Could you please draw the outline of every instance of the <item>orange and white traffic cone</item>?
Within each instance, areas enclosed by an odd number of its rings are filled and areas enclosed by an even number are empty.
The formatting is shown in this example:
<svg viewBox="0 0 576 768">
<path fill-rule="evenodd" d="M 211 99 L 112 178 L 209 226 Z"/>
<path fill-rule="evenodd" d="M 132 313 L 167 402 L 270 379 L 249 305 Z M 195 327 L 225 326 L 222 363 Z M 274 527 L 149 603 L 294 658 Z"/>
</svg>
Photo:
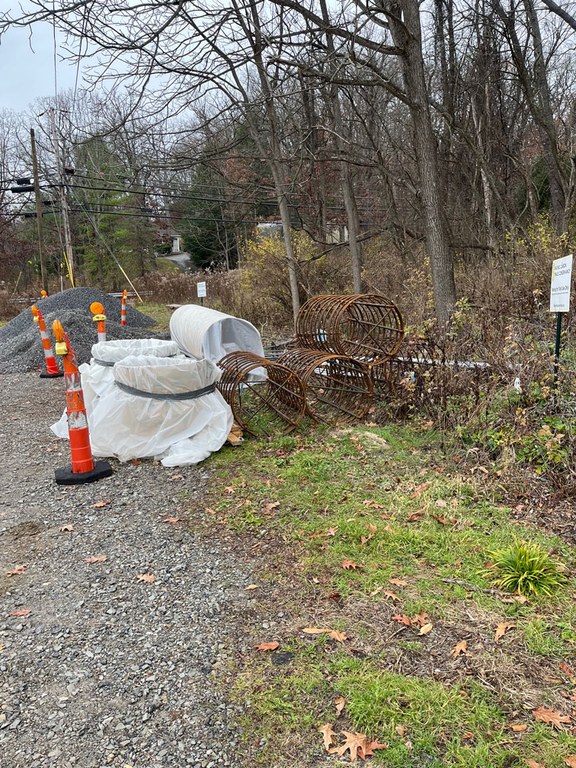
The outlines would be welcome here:
<svg viewBox="0 0 576 768">
<path fill-rule="evenodd" d="M 71 467 L 60 468 L 55 470 L 56 484 L 68 485 L 92 482 L 113 475 L 112 469 L 109 463 L 104 461 L 94 461 L 92 455 L 87 418 L 81 384 L 81 376 L 76 363 L 76 356 L 70 345 L 69 339 L 60 321 L 55 320 L 52 327 L 56 341 L 56 353 L 62 356 L 66 389 L 66 407 L 71 455 Z"/>
<path fill-rule="evenodd" d="M 44 353 L 46 367 L 46 371 L 40 374 L 40 378 L 54 378 L 63 376 L 63 374 L 59 369 L 54 354 L 49 336 L 47 332 L 45 322 L 41 311 L 35 305 L 31 307 L 34 322 L 38 324 Z"/>
<path fill-rule="evenodd" d="M 40 297 L 41 299 L 49 297 L 48 296 L 48 294 L 46 290 L 42 289 L 40 292 Z"/>
<path fill-rule="evenodd" d="M 126 317 L 126 310 L 127 292 L 128 291 L 124 290 L 122 295 L 121 304 L 121 326 L 127 326 Z"/>
<path fill-rule="evenodd" d="M 106 316 L 104 313 L 104 306 L 99 302 L 93 302 L 90 306 L 90 310 L 93 315 L 93 321 L 97 323 L 98 337 L 98 342 L 106 342 Z"/>
</svg>

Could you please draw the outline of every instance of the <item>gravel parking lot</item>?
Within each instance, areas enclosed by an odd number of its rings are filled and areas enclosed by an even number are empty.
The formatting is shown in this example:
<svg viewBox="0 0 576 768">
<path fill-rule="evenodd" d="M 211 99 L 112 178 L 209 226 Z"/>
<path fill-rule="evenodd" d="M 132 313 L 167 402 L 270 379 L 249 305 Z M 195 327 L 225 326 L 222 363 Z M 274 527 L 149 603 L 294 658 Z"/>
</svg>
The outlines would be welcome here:
<svg viewBox="0 0 576 768">
<path fill-rule="evenodd" d="M 117 767 L 128 768 L 240 766 L 239 743 L 234 721 L 237 712 L 226 698 L 225 670 L 237 649 L 238 626 L 249 610 L 249 575 L 226 545 L 194 530 L 194 509 L 203 510 L 202 494 L 211 477 L 204 465 L 169 470 L 152 461 L 123 464 L 111 460 L 114 476 L 86 485 L 57 486 L 53 470 L 70 464 L 68 442 L 54 438 L 48 427 L 60 417 L 65 402 L 63 379 L 40 379 L 36 372 L 0 376 L 4 400 L 0 412 L 1 483 L 0 488 L 0 765 L 4 768 Z"/>
</svg>

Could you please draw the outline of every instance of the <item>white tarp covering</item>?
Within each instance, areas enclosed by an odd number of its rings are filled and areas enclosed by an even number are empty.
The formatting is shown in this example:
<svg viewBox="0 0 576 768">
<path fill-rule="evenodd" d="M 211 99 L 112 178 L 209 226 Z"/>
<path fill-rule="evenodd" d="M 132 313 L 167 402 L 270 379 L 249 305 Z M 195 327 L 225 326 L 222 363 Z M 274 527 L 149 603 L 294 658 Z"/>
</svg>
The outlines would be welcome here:
<svg viewBox="0 0 576 768">
<path fill-rule="evenodd" d="M 92 408 L 95 403 L 114 384 L 113 365 L 129 356 L 150 356 L 162 358 L 171 357 L 180 354 L 178 346 L 174 341 L 155 339 L 125 339 L 95 343 L 91 349 L 92 358 L 90 364 L 82 364 L 79 368 L 85 406 L 89 425 Z M 66 439 L 68 438 L 68 429 L 66 408 L 62 416 L 51 428 L 52 432 L 57 436 Z"/>
<path fill-rule="evenodd" d="M 185 305 L 176 309 L 170 318 L 170 335 L 184 353 L 199 358 L 205 358 L 216 363 L 228 353 L 238 351 L 247 351 L 263 357 L 264 353 L 260 332 L 249 322 L 212 309 L 197 305 Z"/>
<path fill-rule="evenodd" d="M 210 387 L 219 379 L 220 370 L 208 360 L 194 360 L 185 358 L 126 357 L 113 367 L 115 386 L 104 393 L 93 407 L 89 425 L 93 456 L 116 457 L 121 461 L 149 457 L 159 458 L 166 467 L 198 463 L 222 447 L 232 427 L 233 419 L 231 410 L 219 392 L 215 389 L 194 398 L 192 394 Z"/>
</svg>

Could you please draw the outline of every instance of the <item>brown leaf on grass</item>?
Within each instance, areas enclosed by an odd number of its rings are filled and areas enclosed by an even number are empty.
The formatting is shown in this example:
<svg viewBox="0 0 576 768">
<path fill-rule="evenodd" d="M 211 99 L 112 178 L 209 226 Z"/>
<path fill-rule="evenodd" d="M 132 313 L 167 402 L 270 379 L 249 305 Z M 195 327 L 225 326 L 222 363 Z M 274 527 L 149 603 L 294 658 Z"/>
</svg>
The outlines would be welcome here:
<svg viewBox="0 0 576 768">
<path fill-rule="evenodd" d="M 177 517 L 169 517 L 165 519 L 161 522 L 171 524 L 175 524 L 181 521 L 181 518 Z"/>
<path fill-rule="evenodd" d="M 380 743 L 376 740 L 372 740 L 366 739 L 364 744 L 362 746 L 358 751 L 358 756 L 363 760 L 365 760 L 367 756 L 371 756 L 374 755 L 374 750 L 381 749 L 388 749 L 389 745 L 386 743 Z"/>
<path fill-rule="evenodd" d="M 407 615 L 403 614 L 401 615 L 396 615 L 392 616 L 392 620 L 406 626 L 411 626 L 412 622 L 412 620 Z"/>
<path fill-rule="evenodd" d="M 306 634 L 327 634 L 330 638 L 335 640 L 338 642 L 342 642 L 347 639 L 346 633 L 330 628 L 307 627 L 302 629 L 302 632 Z"/>
<path fill-rule="evenodd" d="M 576 754 L 572 754 L 564 758 L 564 763 L 571 768 L 576 768 Z"/>
<path fill-rule="evenodd" d="M 415 499 L 417 498 L 430 487 L 430 482 L 425 482 L 418 485 L 410 496 L 411 499 Z"/>
<path fill-rule="evenodd" d="M 335 743 L 334 738 L 336 734 L 332 727 L 333 724 L 328 723 L 317 730 L 323 735 L 324 747 L 326 751 L 329 751 L 331 744 Z"/>
<path fill-rule="evenodd" d="M 102 501 L 98 501 L 93 504 L 92 503 L 92 508 L 102 508 L 110 505 L 111 502 L 108 500 L 100 500 Z"/>
<path fill-rule="evenodd" d="M 495 635 L 494 639 L 497 643 L 504 635 L 508 629 L 512 628 L 516 625 L 511 622 L 502 622 L 497 624 L 495 631 Z"/>
<path fill-rule="evenodd" d="M 341 757 L 342 757 L 348 750 L 351 762 L 355 762 L 357 758 L 359 748 L 363 753 L 367 740 L 365 734 L 341 731 L 345 738 L 344 743 L 338 747 L 335 747 L 328 750 L 331 754 L 336 754 Z"/>
<path fill-rule="evenodd" d="M 571 721 L 571 717 L 567 715 L 562 715 L 562 713 L 544 706 L 543 706 L 533 711 L 533 715 L 536 720 L 544 722 L 553 725 L 556 729 L 561 730 L 562 724 L 569 724 Z"/>
<path fill-rule="evenodd" d="M 433 628 L 433 624 L 431 623 L 426 623 L 420 628 L 419 635 L 427 635 Z"/>
<path fill-rule="evenodd" d="M 85 558 L 84 557 L 84 562 L 88 564 L 94 564 L 101 563 L 105 562 L 108 558 L 104 555 L 99 555 L 97 556 L 89 556 Z"/>
<path fill-rule="evenodd" d="M 362 500 L 362 505 L 369 508 L 380 509 L 384 509 L 384 505 L 378 503 L 370 500 Z"/>
<path fill-rule="evenodd" d="M 401 579 L 395 578 L 392 578 L 388 579 L 388 582 L 396 586 L 397 586 L 401 587 L 409 585 L 407 584 L 409 583 Z"/>
<path fill-rule="evenodd" d="M 280 643 L 276 641 L 270 642 L 264 642 L 254 646 L 255 649 L 261 651 L 271 651 L 275 650 L 280 647 Z"/>
<path fill-rule="evenodd" d="M 274 501 L 276 502 L 270 502 L 265 504 L 264 507 L 264 511 L 268 512 L 272 512 L 272 511 L 280 506 L 280 502 L 278 501 Z"/>
<path fill-rule="evenodd" d="M 75 531 L 74 525 L 70 523 L 68 523 L 63 525 L 59 528 L 59 532 L 71 532 Z"/>
<path fill-rule="evenodd" d="M 523 724 L 519 723 L 520 724 L 510 724 L 509 726 L 512 731 L 518 733 L 522 733 L 526 731 L 528 727 L 527 724 Z"/>
<path fill-rule="evenodd" d="M 6 576 L 12 577 L 10 576 L 20 575 L 24 573 L 27 567 L 27 566 L 21 564 L 16 566 L 12 569 L 6 572 Z"/>
<path fill-rule="evenodd" d="M 30 615 L 32 611 L 30 610 L 32 609 L 20 609 L 10 613 L 9 616 L 16 617 L 26 617 Z"/>
<path fill-rule="evenodd" d="M 341 594 L 339 592 L 335 591 L 328 594 L 325 599 L 330 600 L 338 600 L 341 598 Z"/>
<path fill-rule="evenodd" d="M 467 650 L 467 640 L 461 640 L 456 644 L 452 650 L 450 655 L 455 656 L 453 657 L 458 657 L 462 654 L 466 654 Z"/>
<path fill-rule="evenodd" d="M 344 708 L 346 703 L 346 701 L 345 697 L 341 696 L 337 696 L 334 700 L 335 706 L 336 706 L 337 714 L 340 715 Z"/>
<path fill-rule="evenodd" d="M 448 502 L 446 500 L 442 499 L 438 499 L 435 503 L 435 506 L 439 508 L 445 508 L 448 506 Z"/>
<path fill-rule="evenodd" d="M 152 574 L 148 573 L 143 573 L 145 574 L 140 574 L 136 577 L 138 581 L 143 582 L 149 584 L 154 583 L 156 580 L 156 576 Z"/>
<path fill-rule="evenodd" d="M 437 515 L 435 515 L 434 518 L 439 524 L 448 526 L 451 525 L 455 525 L 457 521 L 453 518 L 447 518 L 443 516 Z"/>
<path fill-rule="evenodd" d="M 542 764 L 534 760 L 530 759 L 526 761 L 526 764 L 527 768 L 544 768 L 546 767 Z"/>
<path fill-rule="evenodd" d="M 407 731 L 406 727 L 401 724 L 399 724 L 395 726 L 395 730 L 396 734 L 402 738 L 406 735 Z"/>
<path fill-rule="evenodd" d="M 358 564 L 354 561 L 349 559 L 342 561 L 341 567 L 346 570 L 364 569 L 362 565 Z"/>
<path fill-rule="evenodd" d="M 406 518 L 407 522 L 414 522 L 418 521 L 422 519 L 424 515 L 424 510 L 419 510 L 412 513 Z"/>
<path fill-rule="evenodd" d="M 397 594 L 392 591 L 388 590 L 383 590 L 383 594 L 387 597 L 396 602 L 400 602 L 402 600 L 401 599 Z"/>
<path fill-rule="evenodd" d="M 421 627 L 428 623 L 428 614 L 422 611 L 421 613 L 411 618 L 411 623 Z"/>
</svg>

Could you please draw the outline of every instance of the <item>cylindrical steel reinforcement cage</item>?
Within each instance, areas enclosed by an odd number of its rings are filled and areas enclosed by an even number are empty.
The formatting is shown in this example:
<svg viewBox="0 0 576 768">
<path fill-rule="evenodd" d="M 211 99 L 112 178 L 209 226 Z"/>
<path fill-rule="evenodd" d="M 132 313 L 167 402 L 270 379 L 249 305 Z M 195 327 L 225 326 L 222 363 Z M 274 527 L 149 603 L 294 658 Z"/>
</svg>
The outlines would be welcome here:
<svg viewBox="0 0 576 768">
<path fill-rule="evenodd" d="M 288 351 L 279 358 L 279 363 L 296 372 L 304 383 L 308 413 L 314 420 L 330 423 L 341 421 L 355 421 L 364 418 L 372 405 L 373 397 L 373 388 L 369 368 L 358 360 L 348 356 L 323 352 L 319 350 L 296 348 Z"/>
<path fill-rule="evenodd" d="M 223 373 L 217 386 L 231 408 L 237 423 L 245 430 L 256 436 L 271 435 L 280 428 L 286 432 L 293 431 L 306 413 L 306 402 L 304 386 L 298 375 L 287 367 L 249 352 L 238 351 L 230 353 L 217 362 Z"/>
<path fill-rule="evenodd" d="M 296 321 L 296 336 L 299 346 L 312 349 L 320 349 L 330 353 L 350 356 L 367 363 L 377 363 L 393 357 L 401 345 L 404 334 L 403 319 L 396 305 L 385 297 L 377 294 L 355 294 L 351 295 L 321 295 L 310 298 L 301 308 Z"/>
</svg>

